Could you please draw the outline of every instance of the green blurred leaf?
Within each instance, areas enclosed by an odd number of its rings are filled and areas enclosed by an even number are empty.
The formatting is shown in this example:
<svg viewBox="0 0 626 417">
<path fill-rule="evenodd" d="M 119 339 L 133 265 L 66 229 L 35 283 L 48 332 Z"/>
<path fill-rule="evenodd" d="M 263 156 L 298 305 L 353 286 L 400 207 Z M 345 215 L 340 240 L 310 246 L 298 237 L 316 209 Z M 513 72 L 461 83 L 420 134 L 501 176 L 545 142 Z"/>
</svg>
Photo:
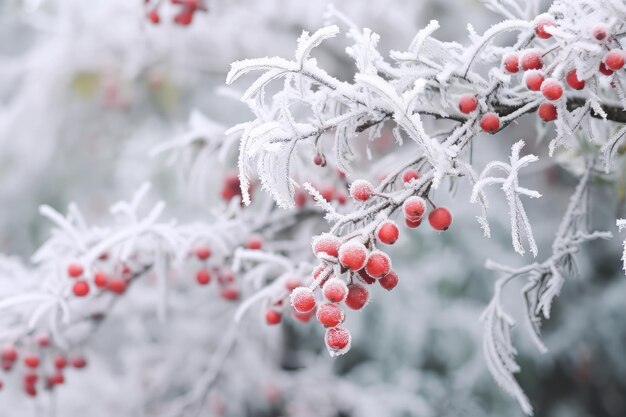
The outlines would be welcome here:
<svg viewBox="0 0 626 417">
<path fill-rule="evenodd" d="M 100 83 L 100 75 L 97 73 L 89 71 L 82 71 L 77 73 L 76 73 L 74 77 L 71 82 L 71 87 L 73 91 L 77 93 L 80 97 L 87 98 L 92 97 L 98 91 Z"/>
</svg>

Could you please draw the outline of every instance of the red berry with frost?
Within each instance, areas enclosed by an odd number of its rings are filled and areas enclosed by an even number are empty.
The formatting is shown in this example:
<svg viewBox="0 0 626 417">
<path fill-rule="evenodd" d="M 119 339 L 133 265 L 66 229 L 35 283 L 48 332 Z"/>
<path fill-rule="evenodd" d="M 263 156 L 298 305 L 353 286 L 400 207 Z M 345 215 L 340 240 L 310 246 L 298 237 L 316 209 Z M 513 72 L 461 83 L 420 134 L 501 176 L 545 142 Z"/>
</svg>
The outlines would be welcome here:
<svg viewBox="0 0 626 417">
<path fill-rule="evenodd" d="M 349 350 L 351 341 L 351 337 L 350 333 L 347 329 L 340 327 L 335 327 L 327 329 L 325 337 L 325 342 L 330 354 L 334 356 L 342 354 Z"/>
<path fill-rule="evenodd" d="M 529 90 L 534 91 L 540 91 L 542 83 L 544 82 L 544 78 L 541 72 L 537 70 L 530 70 L 524 74 L 524 80 L 526 85 Z"/>
<path fill-rule="evenodd" d="M 503 66 L 505 70 L 509 73 L 517 73 L 519 70 L 519 59 L 517 54 L 511 53 L 512 54 L 507 54 L 503 59 Z"/>
<path fill-rule="evenodd" d="M 613 74 L 615 72 L 610 69 L 602 62 L 601 62 L 599 66 L 599 71 L 603 74 L 609 76 Z"/>
<path fill-rule="evenodd" d="M 404 171 L 402 175 L 402 179 L 404 183 L 409 183 L 413 180 L 417 180 L 420 176 L 418 171 L 413 169 L 408 169 Z"/>
<path fill-rule="evenodd" d="M 34 355 L 28 355 L 24 357 L 23 362 L 26 367 L 33 369 L 38 367 L 40 363 L 40 359 L 38 356 Z"/>
<path fill-rule="evenodd" d="M 356 201 L 361 202 L 367 201 L 372 195 L 374 191 L 373 187 L 371 183 L 365 180 L 360 179 L 353 182 L 350 187 L 350 194 L 352 198 Z"/>
<path fill-rule="evenodd" d="M 234 301 L 238 299 L 239 297 L 239 291 L 234 287 L 229 287 L 222 289 L 222 290 L 220 294 L 221 298 L 228 301 Z"/>
<path fill-rule="evenodd" d="M 79 369 L 85 368 L 87 366 L 87 362 L 85 358 L 81 356 L 77 357 L 76 357 L 71 360 L 71 363 L 74 368 Z"/>
<path fill-rule="evenodd" d="M 67 273 L 69 277 L 75 278 L 79 277 L 83 274 L 84 270 L 83 266 L 81 264 L 75 263 L 70 263 L 67 268 Z"/>
<path fill-rule="evenodd" d="M 389 245 L 394 244 L 397 240 L 399 236 L 399 230 L 395 222 L 388 220 L 381 223 L 378 227 L 376 233 L 379 241 L 385 244 Z"/>
<path fill-rule="evenodd" d="M 552 101 L 557 100 L 562 97 L 563 92 L 563 88 L 561 83 L 555 79 L 549 78 L 544 81 L 541 87 L 541 91 L 545 98 Z"/>
<path fill-rule="evenodd" d="M 548 102 L 545 102 L 540 105 L 538 109 L 538 113 L 540 117 L 542 120 L 547 122 L 555 120 L 557 117 L 557 108 L 553 104 Z"/>
<path fill-rule="evenodd" d="M 617 49 L 613 49 L 608 52 L 604 57 L 603 61 L 606 67 L 611 70 L 615 71 L 619 70 L 623 68 L 625 63 L 625 55 L 623 51 Z"/>
<path fill-rule="evenodd" d="M 54 364 L 55 368 L 59 370 L 64 369 L 67 365 L 67 360 L 64 356 L 60 355 L 59 355 L 54 358 Z"/>
<path fill-rule="evenodd" d="M 481 118 L 480 122 L 480 126 L 482 130 L 488 133 L 494 133 L 498 131 L 500 127 L 500 121 L 499 116 L 493 112 L 489 112 L 484 114 Z"/>
<path fill-rule="evenodd" d="M 447 208 L 442 207 L 438 207 L 429 214 L 428 219 L 430 224 L 435 230 L 444 231 L 448 229 L 452 222 L 452 216 L 450 212 Z"/>
<path fill-rule="evenodd" d="M 340 239 L 336 236 L 328 233 L 325 233 L 315 238 L 314 237 L 312 246 L 314 254 L 317 255 L 323 253 L 331 257 L 337 257 L 339 249 L 341 243 Z"/>
<path fill-rule="evenodd" d="M 388 274 L 378 280 L 379 284 L 385 289 L 389 291 L 390 291 L 397 286 L 398 282 L 398 277 L 396 273 L 392 271 L 391 270 Z"/>
<path fill-rule="evenodd" d="M 354 310 L 359 310 L 363 308 L 369 299 L 369 292 L 365 286 L 358 284 L 352 284 L 348 286 L 348 293 L 345 302 L 346 306 Z"/>
<path fill-rule="evenodd" d="M 259 236 L 254 235 L 256 236 L 251 236 L 248 240 L 246 244 L 247 249 L 254 250 L 260 250 L 262 247 L 262 238 Z"/>
<path fill-rule="evenodd" d="M 535 32 L 538 37 L 543 39 L 547 39 L 553 36 L 546 31 L 546 27 L 551 26 L 556 26 L 556 22 L 549 16 L 545 15 L 543 16 L 539 16 L 535 21 Z"/>
<path fill-rule="evenodd" d="M 350 241 L 341 245 L 339 251 L 339 260 L 341 264 L 351 270 L 356 271 L 360 270 L 365 264 L 367 255 L 367 251 L 365 247 L 362 243 L 354 241 Z"/>
<path fill-rule="evenodd" d="M 543 63 L 541 55 L 539 52 L 532 50 L 523 54 L 521 60 L 521 66 L 524 71 L 533 69 L 537 70 L 543 68 Z"/>
<path fill-rule="evenodd" d="M 90 289 L 89 285 L 86 281 L 82 280 L 78 280 L 80 281 L 75 282 L 72 288 L 72 290 L 75 296 L 79 297 L 83 297 L 89 294 Z"/>
<path fill-rule="evenodd" d="M 412 228 L 413 229 L 418 227 L 421 225 L 422 219 L 412 219 L 406 218 L 405 220 L 405 224 L 408 228 Z"/>
<path fill-rule="evenodd" d="M 196 274 L 196 281 L 201 285 L 206 285 L 210 283 L 211 279 L 211 277 L 209 273 L 206 269 L 200 269 Z"/>
<path fill-rule="evenodd" d="M 206 246 L 200 246 L 195 249 L 195 253 L 196 257 L 200 260 L 206 260 L 211 256 L 211 252 L 209 248 Z"/>
<path fill-rule="evenodd" d="M 403 206 L 403 211 L 407 219 L 416 220 L 421 219 L 426 211 L 426 203 L 424 199 L 420 197 L 416 196 L 411 196 L 404 201 Z"/>
<path fill-rule="evenodd" d="M 566 77 L 566 81 L 569 86 L 573 89 L 580 90 L 584 88 L 585 86 L 585 81 L 583 80 L 578 79 L 577 74 L 575 69 L 571 69 L 573 70 L 569 71 Z"/>
<path fill-rule="evenodd" d="M 370 254 L 366 263 L 365 270 L 367 274 L 374 278 L 380 278 L 388 274 L 391 268 L 391 261 L 388 255 L 381 251 L 374 251 L 370 253 Z"/>
<path fill-rule="evenodd" d="M 478 104 L 478 100 L 474 96 L 470 95 L 464 95 L 466 96 L 462 96 L 459 100 L 459 109 L 462 113 L 467 114 L 471 113 L 472 112 L 477 109 Z"/>
<path fill-rule="evenodd" d="M 109 281 L 107 288 L 110 291 L 116 294 L 123 294 L 126 290 L 128 285 L 126 281 L 123 279 L 116 278 Z"/>
<path fill-rule="evenodd" d="M 348 288 L 346 284 L 343 280 L 334 277 L 326 281 L 322 288 L 323 295 L 328 301 L 338 303 L 344 301 L 348 293 Z"/>
<path fill-rule="evenodd" d="M 309 312 L 314 309 L 316 305 L 316 301 L 313 292 L 310 288 L 306 287 L 297 287 L 291 292 L 290 299 L 292 305 L 297 312 L 301 313 L 305 313 Z"/>
<path fill-rule="evenodd" d="M 267 324 L 270 325 L 276 325 L 280 323 L 282 319 L 282 314 L 279 312 L 273 309 L 268 309 L 265 314 L 265 319 Z"/>
<path fill-rule="evenodd" d="M 326 165 L 326 161 L 323 155 L 318 153 L 318 154 L 315 155 L 313 160 L 314 164 L 319 166 L 323 167 Z"/>
<path fill-rule="evenodd" d="M 344 312 L 337 304 L 331 303 L 325 303 L 320 306 L 317 310 L 316 316 L 318 320 L 323 326 L 328 327 L 336 327 L 344 321 Z"/>
<path fill-rule="evenodd" d="M 594 27 L 592 31 L 592 34 L 593 38 L 599 42 L 603 42 L 608 37 L 608 33 L 605 27 L 601 25 L 597 25 L 599 26 Z"/>
</svg>

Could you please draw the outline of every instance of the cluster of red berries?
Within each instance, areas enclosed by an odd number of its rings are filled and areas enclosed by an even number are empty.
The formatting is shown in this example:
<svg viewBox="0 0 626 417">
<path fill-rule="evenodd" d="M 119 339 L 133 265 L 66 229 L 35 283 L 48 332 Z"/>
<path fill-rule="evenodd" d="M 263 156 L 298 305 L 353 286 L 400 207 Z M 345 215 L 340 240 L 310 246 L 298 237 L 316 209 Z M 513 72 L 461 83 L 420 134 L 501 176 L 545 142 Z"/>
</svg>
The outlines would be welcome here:
<svg viewBox="0 0 626 417">
<path fill-rule="evenodd" d="M 75 296 L 80 297 L 86 297 L 91 291 L 92 285 L 102 291 L 108 291 L 114 294 L 120 295 L 126 291 L 128 284 L 134 273 L 133 269 L 128 265 L 118 263 L 108 267 L 104 263 L 93 275 L 89 281 L 85 276 L 85 270 L 82 264 L 75 262 L 71 262 L 67 267 L 67 276 L 75 280 L 72 286 L 72 291 Z M 105 253 L 98 260 L 103 263 L 107 261 L 108 257 Z M 104 272 L 109 269 L 111 273 Z"/>
<path fill-rule="evenodd" d="M 544 122 L 554 121 L 558 115 L 557 108 L 553 102 L 557 101 L 563 96 L 564 88 L 561 80 L 548 77 L 542 71 L 544 64 L 543 59 L 544 51 L 533 49 L 517 53 L 510 53 L 503 57 L 502 65 L 505 71 L 511 74 L 517 74 L 521 69 L 524 73 L 523 81 L 529 90 L 540 92 L 546 100 L 538 107 L 538 115 Z M 599 63 L 599 72 L 608 76 L 624 67 L 626 55 L 621 49 L 608 49 Z M 557 26 L 557 22 L 548 15 L 541 15 L 535 21 L 535 32 L 537 37 L 543 39 L 551 38 L 552 34 L 546 28 Z M 480 128 L 487 133 L 496 133 L 500 128 L 501 123 L 499 115 L 494 112 L 486 112 L 480 118 Z M 473 113 L 478 108 L 478 99 L 472 95 L 465 95 L 459 98 L 458 106 L 460 111 L 465 114 Z M 566 75 L 564 80 L 571 89 L 580 90 L 585 87 L 585 80 L 580 79 L 575 69 L 571 69 Z M 592 36 L 596 41 L 604 43 L 610 36 L 604 26 L 598 25 L 592 31 Z"/>
<path fill-rule="evenodd" d="M 199 11 L 208 11 L 202 0 L 171 0 L 171 3 L 175 5 L 180 6 L 180 10 L 174 15 L 173 22 L 178 25 L 186 26 L 191 24 L 195 13 Z M 161 21 L 161 16 L 159 15 L 158 5 L 151 7 L 147 14 L 147 17 L 150 22 L 154 24 L 159 24 Z M 152 0 L 145 0 L 145 4 L 150 4 Z"/>
<path fill-rule="evenodd" d="M 2 349 L 0 353 L 0 358 L 2 370 L 7 374 L 16 369 L 21 373 L 24 391 L 28 396 L 35 397 L 38 392 L 38 387 L 51 390 L 65 382 L 65 377 L 64 372 L 67 367 L 71 366 L 76 369 L 86 368 L 87 362 L 83 356 L 76 356 L 69 358 L 62 352 L 51 352 L 50 340 L 47 335 L 39 335 L 35 342 L 36 348 L 20 353 L 16 347 L 12 345 L 7 346 Z M 3 380 L 0 378 L 0 390 L 3 386 Z M 18 360 L 22 355 L 21 365 Z M 34 350 L 39 353 L 33 353 Z"/>
</svg>

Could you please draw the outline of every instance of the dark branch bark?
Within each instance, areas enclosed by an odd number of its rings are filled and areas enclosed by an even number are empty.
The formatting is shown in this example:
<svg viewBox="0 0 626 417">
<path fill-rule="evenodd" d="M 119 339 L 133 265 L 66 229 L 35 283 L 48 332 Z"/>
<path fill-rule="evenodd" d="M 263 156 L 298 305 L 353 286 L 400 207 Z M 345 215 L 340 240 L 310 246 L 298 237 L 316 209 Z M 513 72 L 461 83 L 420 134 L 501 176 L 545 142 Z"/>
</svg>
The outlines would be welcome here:
<svg viewBox="0 0 626 417">
<path fill-rule="evenodd" d="M 619 123 L 626 123 L 626 112 L 622 108 L 617 106 L 601 105 L 602 109 L 606 112 L 608 121 Z M 506 116 L 520 109 L 523 106 L 509 106 L 500 105 L 494 106 L 494 110 L 501 116 Z M 586 100 L 583 98 L 571 98 L 567 100 L 567 108 L 570 112 L 585 105 Z M 596 113 L 595 111 L 591 110 L 590 114 L 592 117 L 601 119 L 601 116 Z M 536 112 L 536 108 L 532 110 Z"/>
</svg>

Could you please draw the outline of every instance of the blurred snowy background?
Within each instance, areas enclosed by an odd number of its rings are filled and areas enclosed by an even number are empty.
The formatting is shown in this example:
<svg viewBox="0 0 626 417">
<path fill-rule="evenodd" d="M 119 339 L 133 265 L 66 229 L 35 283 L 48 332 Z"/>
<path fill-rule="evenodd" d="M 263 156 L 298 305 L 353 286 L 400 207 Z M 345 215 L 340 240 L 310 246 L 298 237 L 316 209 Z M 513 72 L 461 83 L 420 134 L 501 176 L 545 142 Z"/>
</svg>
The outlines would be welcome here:
<svg viewBox="0 0 626 417">
<path fill-rule="evenodd" d="M 145 180 L 153 184 L 152 197 L 166 200 L 168 215 L 184 222 L 211 220 L 213 210 L 221 208 L 220 188 L 226 174 L 236 171 L 236 144 L 225 164 L 203 167 L 203 188 L 188 188 L 182 167 L 168 165 L 165 156 L 149 154 L 154 148 L 186 132 L 190 114 L 196 110 L 225 129 L 249 118 L 249 110 L 237 100 L 239 93 L 222 87 L 231 61 L 273 55 L 290 57 L 302 29 L 313 31 L 324 25 L 328 1 L 282 0 L 211 0 L 188 27 L 172 24 L 173 6 L 164 3 L 159 26 L 149 23 L 142 0 L 3 0 L 0 9 L 0 252 L 27 260 L 48 236 L 50 225 L 37 211 L 41 203 L 62 211 L 74 201 L 92 223 L 107 222 L 109 205 L 129 197 Z M 377 288 L 373 302 L 362 312 L 348 317 L 353 334 L 352 351 L 334 359 L 324 350 L 320 327 L 287 319 L 278 327 L 266 327 L 259 311 L 251 310 L 205 401 L 195 404 L 198 416 L 309 416 L 313 417 L 424 416 L 522 416 L 517 404 L 498 388 L 488 373 L 482 355 L 479 316 L 491 297 L 495 275 L 483 268 L 487 257 L 512 266 L 529 262 L 511 251 L 506 201 L 492 197 L 492 240 L 484 239 L 475 221 L 476 208 L 469 205 L 467 188 L 454 195 L 438 195 L 455 213 L 454 225 L 448 233 L 406 231 L 391 252 L 401 283 L 391 294 Z M 220 340 L 230 337 L 234 308 L 203 287 L 170 293 L 168 318 L 161 320 L 155 312 L 159 298 L 150 282 L 140 282 L 127 293 L 84 348 L 90 360 L 88 370 L 67 374 L 65 387 L 31 400 L 8 375 L 0 392 L 0 416 L 178 416 L 215 356 Z M 578 259 L 581 279 L 567 282 L 543 334 L 549 353 L 540 355 L 519 329 L 517 335 L 522 372 L 519 379 L 540 416 L 626 416 L 626 285 L 620 263 L 620 238 L 585 246 Z M 343 0 L 335 6 L 356 23 L 381 34 L 381 51 L 404 48 L 430 19 L 439 19 L 441 39 L 463 41 L 468 21 L 480 32 L 501 19 L 476 0 L 371 1 Z M 546 254 L 576 181 L 570 172 L 577 169 L 573 156 L 546 157 L 545 129 L 530 119 L 476 146 L 477 161 L 505 158 L 511 145 L 522 137 L 541 160 L 526 180 L 545 197 L 527 204 L 542 256 Z M 600 202 L 592 218 L 595 226 L 614 231 L 614 218 L 625 213 L 626 177 L 594 183 L 591 195 Z M 353 63 L 344 55 L 345 41 L 337 38 L 315 52 L 328 70 L 340 78 L 351 77 Z M 361 161 L 360 170 L 373 180 L 394 163 L 395 143 L 380 141 L 374 149 L 376 165 Z M 507 308 L 524 324 L 519 287 L 506 294 Z M 324 231 L 324 221 L 306 222 L 303 236 Z"/>
</svg>

